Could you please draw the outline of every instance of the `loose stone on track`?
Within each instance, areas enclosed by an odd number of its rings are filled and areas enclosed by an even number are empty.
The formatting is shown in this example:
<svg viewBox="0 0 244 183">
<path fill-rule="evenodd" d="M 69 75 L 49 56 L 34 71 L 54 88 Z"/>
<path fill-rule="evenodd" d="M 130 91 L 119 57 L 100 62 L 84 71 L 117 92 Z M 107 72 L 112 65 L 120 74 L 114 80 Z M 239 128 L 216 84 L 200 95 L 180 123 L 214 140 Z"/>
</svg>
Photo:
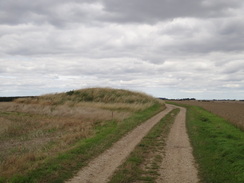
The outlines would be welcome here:
<svg viewBox="0 0 244 183">
<path fill-rule="evenodd" d="M 167 108 L 163 111 L 156 115 L 137 127 L 122 138 L 117 142 L 109 149 L 90 162 L 87 166 L 80 170 L 77 175 L 66 183 L 104 183 L 108 182 L 109 178 L 113 174 L 117 167 L 123 163 L 128 156 L 134 149 L 135 147 L 150 130 L 155 124 L 159 122 L 161 118 L 163 118 L 166 114 L 172 110 L 173 106 L 168 106 L 167 104 Z"/>
<path fill-rule="evenodd" d="M 157 181 L 159 183 L 195 183 L 199 182 L 198 173 L 192 152 L 192 147 L 191 147 L 187 133 L 185 122 L 186 114 L 186 109 L 179 106 L 180 111 L 175 120 L 174 124 L 173 124 L 166 142 L 165 153 L 161 167 L 160 175 L 161 175 Z"/>
</svg>

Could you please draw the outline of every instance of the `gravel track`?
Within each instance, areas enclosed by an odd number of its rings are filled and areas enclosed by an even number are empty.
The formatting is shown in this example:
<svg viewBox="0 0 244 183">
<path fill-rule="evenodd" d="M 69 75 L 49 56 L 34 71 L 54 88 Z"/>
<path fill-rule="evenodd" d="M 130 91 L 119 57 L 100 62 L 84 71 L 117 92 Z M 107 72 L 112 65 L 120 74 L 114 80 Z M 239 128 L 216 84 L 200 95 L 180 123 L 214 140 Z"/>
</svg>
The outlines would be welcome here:
<svg viewBox="0 0 244 183">
<path fill-rule="evenodd" d="M 157 183 L 195 183 L 199 182 L 198 173 L 192 152 L 192 148 L 190 144 L 186 129 L 185 121 L 186 115 L 186 109 L 179 106 L 180 111 L 175 120 L 174 124 L 173 124 L 168 137 L 166 141 L 165 154 L 161 165 L 160 176 L 157 181 Z M 172 107 L 176 107 L 177 106 L 169 105 Z"/>
<path fill-rule="evenodd" d="M 110 148 L 100 155 L 94 159 L 85 167 L 78 172 L 77 175 L 70 180 L 67 181 L 67 183 L 105 183 L 109 181 L 109 177 L 113 174 L 117 167 L 123 163 L 128 155 L 133 151 L 135 147 L 150 130 L 155 124 L 159 122 L 161 118 L 162 118 L 175 107 L 171 105 L 167 105 L 167 108 L 134 129 L 121 139 L 117 142 Z"/>
</svg>

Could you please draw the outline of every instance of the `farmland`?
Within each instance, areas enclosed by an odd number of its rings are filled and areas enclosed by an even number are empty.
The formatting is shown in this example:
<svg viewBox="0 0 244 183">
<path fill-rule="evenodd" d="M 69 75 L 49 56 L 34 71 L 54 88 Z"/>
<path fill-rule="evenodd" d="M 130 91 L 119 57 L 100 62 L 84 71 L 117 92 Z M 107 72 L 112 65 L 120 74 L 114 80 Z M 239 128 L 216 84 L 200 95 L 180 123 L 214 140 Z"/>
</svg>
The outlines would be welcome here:
<svg viewBox="0 0 244 183">
<path fill-rule="evenodd" d="M 236 126 L 244 130 L 244 102 L 238 101 L 177 101 L 177 103 L 181 104 L 185 104 L 203 107 L 205 109 L 224 118 L 229 121 Z"/>
<path fill-rule="evenodd" d="M 125 133 L 154 114 L 163 109 L 164 105 L 162 102 L 144 94 L 122 90 L 117 90 L 106 88 L 91 88 L 86 89 L 57 94 L 53 94 L 32 98 L 22 98 L 18 99 L 13 102 L 4 102 L 0 103 L 0 120 L 1 124 L 0 133 L 0 182 L 4 182 L 10 180 L 11 182 L 26 181 L 30 181 L 38 174 L 40 182 L 45 181 L 42 176 L 46 175 L 44 179 L 52 178 L 55 181 L 54 173 L 57 179 L 62 179 L 61 175 L 66 168 L 67 170 L 65 176 L 71 176 L 73 171 L 85 165 L 87 160 L 100 153 L 121 137 Z M 83 148 L 85 152 L 82 157 L 78 157 Z M 68 165 L 64 162 L 68 159 L 70 160 Z M 56 167 L 62 167 L 59 171 Z M 43 171 L 48 171 L 49 175 Z"/>
<path fill-rule="evenodd" d="M 188 132 L 193 148 L 193 154 L 195 158 L 198 165 L 199 175 L 202 182 L 231 183 L 240 183 L 244 182 L 244 154 L 243 156 L 244 148 L 244 133 L 238 125 L 232 125 L 233 122 L 228 121 L 221 117 L 198 106 L 192 104 L 197 102 L 189 102 L 183 101 L 185 102 L 177 102 L 177 104 L 186 107 L 187 111 L 187 120 L 186 124 Z M 187 103 L 187 105 L 182 103 Z"/>
<path fill-rule="evenodd" d="M 189 172 L 199 172 L 199 178 L 204 182 L 243 182 L 244 178 L 243 171 L 243 114 L 243 103 L 239 102 L 201 101 L 180 101 L 176 103 L 186 108 L 179 108 L 181 113 L 177 114 L 176 106 L 163 104 L 164 102 L 142 93 L 106 88 L 90 88 L 81 90 L 69 91 L 64 93 L 52 94 L 28 98 L 20 98 L 10 102 L 0 102 L 0 182 L 62 182 L 66 181 L 75 182 L 82 179 L 101 183 L 101 179 L 97 180 L 96 177 L 103 177 L 103 182 L 107 182 L 118 166 L 120 170 L 111 177 L 111 182 L 130 182 L 134 180 L 145 181 L 167 180 L 171 177 L 182 180 L 191 176 L 176 170 L 190 169 L 187 163 L 180 163 L 177 159 L 181 159 L 183 151 L 190 149 L 190 145 L 183 145 L 180 140 L 187 136 L 186 129 L 181 127 L 185 122 L 193 150 L 193 154 L 198 165 L 198 171 Z M 183 158 L 189 163 L 195 162 L 191 159 Z M 181 155 L 172 153 L 173 152 L 181 152 Z M 177 160 L 171 162 L 171 158 Z M 120 164 L 123 160 L 126 164 Z M 190 141 L 185 138 L 184 142 Z"/>
</svg>

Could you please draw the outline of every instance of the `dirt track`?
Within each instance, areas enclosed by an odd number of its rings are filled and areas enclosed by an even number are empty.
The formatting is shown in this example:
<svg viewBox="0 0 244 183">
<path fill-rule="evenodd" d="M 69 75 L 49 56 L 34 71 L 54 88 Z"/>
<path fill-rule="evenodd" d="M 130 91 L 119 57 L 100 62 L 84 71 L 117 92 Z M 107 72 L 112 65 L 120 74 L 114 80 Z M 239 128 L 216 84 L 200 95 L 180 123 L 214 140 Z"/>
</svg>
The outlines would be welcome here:
<svg viewBox="0 0 244 183">
<path fill-rule="evenodd" d="M 160 175 L 156 182 L 160 183 L 162 182 L 167 183 L 195 183 L 199 182 L 197 174 L 197 170 L 192 153 L 192 149 L 190 144 L 185 125 L 185 121 L 186 109 L 180 107 L 180 112 L 177 116 L 166 142 L 165 153 L 162 164 L 161 163 Z M 109 181 L 109 177 L 113 174 L 117 167 L 122 164 L 125 159 L 142 139 L 156 123 L 176 106 L 171 105 L 167 105 L 167 109 L 148 120 L 144 123 L 133 130 L 116 143 L 109 149 L 90 162 L 88 166 L 80 170 L 77 175 L 66 183 L 105 183 Z"/>
<path fill-rule="evenodd" d="M 190 144 L 188 136 L 186 130 L 185 121 L 186 109 L 181 107 L 180 108 L 180 112 L 177 116 L 175 121 L 170 131 L 168 138 L 166 142 L 165 153 L 161 167 L 160 173 L 161 175 L 157 181 L 159 183 L 163 182 L 166 183 L 195 183 L 199 182 L 199 180 L 197 174 L 197 170 L 192 153 L 192 148 Z"/>
<path fill-rule="evenodd" d="M 109 179 L 109 178 L 120 164 L 124 163 L 123 162 L 130 153 L 141 140 L 158 121 L 163 117 L 170 111 L 173 109 L 173 106 L 167 106 L 167 108 L 163 111 L 153 117 L 133 130 L 116 143 L 109 149 L 90 162 L 88 166 L 81 169 L 75 177 L 68 181 L 66 182 L 71 183 L 106 183 Z"/>
</svg>

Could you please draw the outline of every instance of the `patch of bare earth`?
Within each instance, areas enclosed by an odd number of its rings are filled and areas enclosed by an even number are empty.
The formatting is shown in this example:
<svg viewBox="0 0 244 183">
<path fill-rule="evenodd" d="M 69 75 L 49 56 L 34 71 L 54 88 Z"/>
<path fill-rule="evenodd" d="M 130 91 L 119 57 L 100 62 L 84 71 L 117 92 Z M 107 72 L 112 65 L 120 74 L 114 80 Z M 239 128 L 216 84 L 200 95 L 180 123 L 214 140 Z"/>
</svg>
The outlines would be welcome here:
<svg viewBox="0 0 244 183">
<path fill-rule="evenodd" d="M 148 120 L 133 130 L 117 142 L 110 148 L 96 158 L 92 160 L 89 164 L 78 172 L 77 175 L 67 182 L 68 183 L 103 183 L 108 182 L 110 176 L 111 176 L 118 166 L 122 164 L 128 155 L 132 152 L 135 147 L 150 130 L 154 125 L 160 121 L 160 119 L 164 117 L 168 112 L 172 110 L 173 106 L 169 106 L 163 111 Z"/>
<path fill-rule="evenodd" d="M 166 141 L 165 154 L 161 165 L 160 176 L 157 181 L 159 183 L 163 182 L 166 183 L 195 183 L 199 182 L 198 173 L 192 152 L 192 148 L 190 144 L 186 129 L 185 123 L 186 113 L 186 109 L 181 107 L 180 106 L 180 111 L 175 120 L 174 124 L 173 124 L 168 137 Z"/>
<path fill-rule="evenodd" d="M 232 123 L 244 131 L 244 117 L 243 113 L 244 109 L 244 102 L 238 101 L 204 101 L 206 102 L 200 101 L 177 101 L 177 103 L 181 104 L 185 104 L 198 106 L 202 107 L 207 110 L 224 118 Z"/>
</svg>

